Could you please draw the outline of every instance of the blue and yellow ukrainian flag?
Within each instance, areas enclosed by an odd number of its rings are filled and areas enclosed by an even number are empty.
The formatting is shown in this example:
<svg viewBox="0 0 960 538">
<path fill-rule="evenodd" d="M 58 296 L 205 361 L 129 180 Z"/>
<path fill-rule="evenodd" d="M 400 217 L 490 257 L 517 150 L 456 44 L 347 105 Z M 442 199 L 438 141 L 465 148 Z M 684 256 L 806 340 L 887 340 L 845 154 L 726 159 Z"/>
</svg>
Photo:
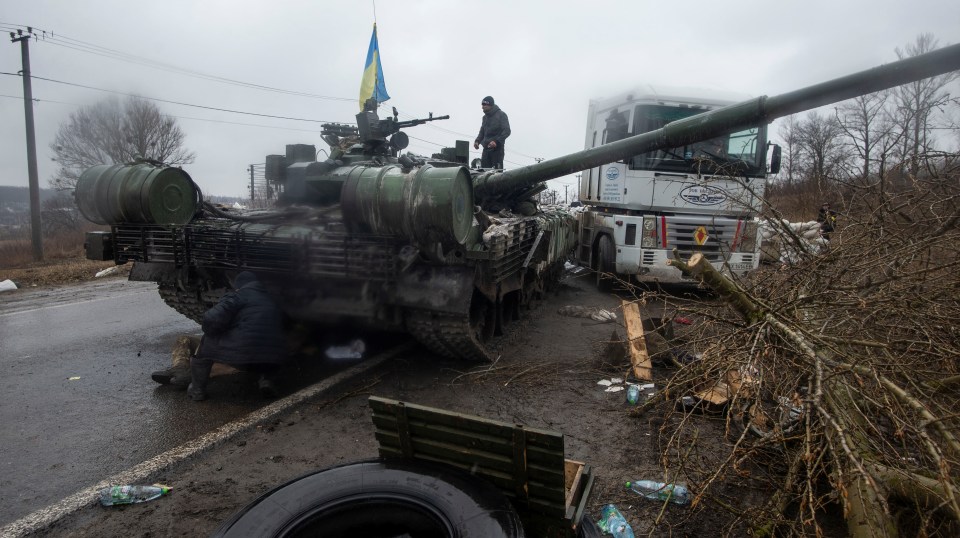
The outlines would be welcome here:
<svg viewBox="0 0 960 538">
<path fill-rule="evenodd" d="M 359 99 L 360 109 L 362 110 L 366 101 L 371 97 L 374 97 L 378 103 L 386 101 L 390 98 L 386 90 L 380 58 L 377 36 L 376 24 L 374 24 L 373 30 L 361 83 Z"/>
</svg>

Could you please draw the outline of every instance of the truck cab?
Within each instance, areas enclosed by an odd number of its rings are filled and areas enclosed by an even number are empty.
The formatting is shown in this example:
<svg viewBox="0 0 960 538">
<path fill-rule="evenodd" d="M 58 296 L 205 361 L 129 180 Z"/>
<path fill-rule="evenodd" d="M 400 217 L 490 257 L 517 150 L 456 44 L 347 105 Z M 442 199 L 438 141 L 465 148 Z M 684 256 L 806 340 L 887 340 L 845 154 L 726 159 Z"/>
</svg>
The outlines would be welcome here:
<svg viewBox="0 0 960 538">
<path fill-rule="evenodd" d="M 614 274 L 641 282 L 680 283 L 686 280 L 680 271 L 666 263 L 675 248 L 683 260 L 700 251 L 719 271 L 740 277 L 758 266 L 760 256 L 756 217 L 761 209 L 767 173 L 767 124 L 760 124 L 706 140 L 693 134 L 686 145 L 636 154 L 629 158 L 584 171 L 578 194 L 587 209 L 580 214 L 580 246 L 577 253 L 578 262 L 606 276 Z M 749 95 L 713 90 L 645 85 L 612 98 L 591 100 L 588 111 L 585 145 L 588 149 L 666 127 L 672 122 L 750 99 Z"/>
</svg>

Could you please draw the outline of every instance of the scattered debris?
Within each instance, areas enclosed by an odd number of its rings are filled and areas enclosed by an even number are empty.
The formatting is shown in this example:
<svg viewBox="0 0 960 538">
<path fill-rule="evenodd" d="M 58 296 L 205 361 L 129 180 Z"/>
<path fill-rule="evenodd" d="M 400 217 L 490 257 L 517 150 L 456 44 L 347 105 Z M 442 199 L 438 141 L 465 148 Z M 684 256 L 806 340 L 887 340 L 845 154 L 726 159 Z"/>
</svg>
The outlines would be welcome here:
<svg viewBox="0 0 960 538">
<path fill-rule="evenodd" d="M 118 266 L 113 266 L 100 271 L 95 274 L 95 278 L 99 278 L 115 274 L 119 272 Z"/>
<path fill-rule="evenodd" d="M 605 534 L 610 534 L 616 538 L 633 538 L 634 534 L 632 529 L 620 511 L 612 504 L 607 504 L 602 507 L 601 512 L 601 516 L 597 523 L 601 531 Z"/>
<path fill-rule="evenodd" d="M 629 345 L 630 357 L 634 376 L 641 380 L 652 380 L 652 362 L 647 347 L 642 320 L 640 316 L 639 305 L 635 302 L 622 301 L 622 305 Z"/>
<path fill-rule="evenodd" d="M 576 275 L 588 271 L 585 267 L 566 261 L 564 265 L 565 270 L 570 273 Z"/>
<path fill-rule="evenodd" d="M 597 384 L 606 387 L 605 392 L 619 392 L 624 390 L 623 382 L 623 378 L 612 378 L 608 379 L 602 379 L 597 382 Z"/>
<path fill-rule="evenodd" d="M 366 349 L 364 341 L 360 339 L 354 339 L 349 345 L 333 346 L 330 347 L 325 350 L 325 355 L 331 359 L 361 359 Z"/>
<path fill-rule="evenodd" d="M 615 313 L 596 307 L 587 307 L 575 305 L 567 305 L 558 309 L 558 313 L 565 316 L 589 318 L 601 322 L 609 322 L 616 321 L 617 317 Z"/>
<path fill-rule="evenodd" d="M 0 281 L 0 292 L 6 291 L 10 291 L 18 289 L 15 283 L 11 280 L 7 279 L 7 280 Z"/>
<path fill-rule="evenodd" d="M 111 506 L 147 502 L 158 498 L 169 493 L 172 489 L 168 486 L 157 484 L 152 485 L 115 485 L 104 488 L 99 491 L 98 495 L 100 503 L 104 506 Z"/>
</svg>

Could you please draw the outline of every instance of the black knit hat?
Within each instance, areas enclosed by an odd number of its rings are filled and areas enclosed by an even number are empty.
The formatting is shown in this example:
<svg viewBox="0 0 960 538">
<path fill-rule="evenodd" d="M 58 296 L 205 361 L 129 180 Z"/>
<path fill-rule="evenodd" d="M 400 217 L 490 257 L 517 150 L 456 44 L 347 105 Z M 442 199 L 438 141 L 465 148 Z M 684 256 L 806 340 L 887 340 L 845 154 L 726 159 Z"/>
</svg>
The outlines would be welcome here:
<svg viewBox="0 0 960 538">
<path fill-rule="evenodd" d="M 486 104 L 493 105 L 495 104 L 494 98 L 490 96 L 487 96 L 482 99 L 482 104 Z"/>
</svg>

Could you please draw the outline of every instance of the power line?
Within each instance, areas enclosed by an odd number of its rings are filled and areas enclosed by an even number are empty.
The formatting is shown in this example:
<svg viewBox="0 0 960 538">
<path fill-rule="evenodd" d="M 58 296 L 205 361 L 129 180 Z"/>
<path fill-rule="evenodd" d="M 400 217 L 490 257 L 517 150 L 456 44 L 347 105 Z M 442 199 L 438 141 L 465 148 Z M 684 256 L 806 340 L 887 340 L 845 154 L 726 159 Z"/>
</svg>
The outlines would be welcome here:
<svg viewBox="0 0 960 538">
<path fill-rule="evenodd" d="M 197 78 L 265 91 L 317 99 L 347 102 L 354 102 L 354 98 L 321 95 L 307 92 L 284 89 L 227 78 L 181 67 L 97 45 L 38 28 L 32 26 L 38 41 L 78 51 L 140 65 L 164 71 L 177 73 Z M 0 23 L 0 25 L 8 25 L 8 29 L 26 29 L 28 26 L 14 25 L 10 28 L 10 23 Z"/>
<path fill-rule="evenodd" d="M 297 121 L 320 123 L 338 123 L 330 120 L 322 120 L 301 118 L 281 116 L 259 113 L 199 105 L 177 101 L 163 99 L 100 88 L 43 77 L 32 75 L 33 79 L 98 91 L 114 94 L 132 97 L 137 97 L 153 101 L 190 107 L 231 113 Z M 19 74 L 6 72 L 0 72 L 2 75 L 20 76 Z"/>
<path fill-rule="evenodd" d="M 0 21 L 0 26 L 5 29 L 24 30 L 30 29 L 34 34 L 35 41 L 47 43 L 78 51 L 140 65 L 160 70 L 227 84 L 259 90 L 311 98 L 348 102 L 354 102 L 355 98 L 328 96 L 279 88 L 246 82 L 183 68 L 76 39 L 39 28 Z M 289 120 L 322 123 L 340 123 L 353 124 L 353 122 L 338 122 L 280 116 L 213 107 L 137 95 L 32 75 L 36 79 L 98 91 L 127 96 L 134 96 L 158 102 L 230 113 Z M 473 136 L 434 125 L 428 124 L 432 128 L 470 140 Z M 534 160 L 536 158 L 513 149 L 511 153 Z M 506 159 L 504 161 L 517 166 L 523 165 Z M 397 110 L 405 116 L 415 117 Z M 445 145 L 428 142 L 441 147 Z M 1 73 L 8 75 L 19 76 L 11 73 Z M 217 121 L 195 119 L 202 121 Z"/>
</svg>

